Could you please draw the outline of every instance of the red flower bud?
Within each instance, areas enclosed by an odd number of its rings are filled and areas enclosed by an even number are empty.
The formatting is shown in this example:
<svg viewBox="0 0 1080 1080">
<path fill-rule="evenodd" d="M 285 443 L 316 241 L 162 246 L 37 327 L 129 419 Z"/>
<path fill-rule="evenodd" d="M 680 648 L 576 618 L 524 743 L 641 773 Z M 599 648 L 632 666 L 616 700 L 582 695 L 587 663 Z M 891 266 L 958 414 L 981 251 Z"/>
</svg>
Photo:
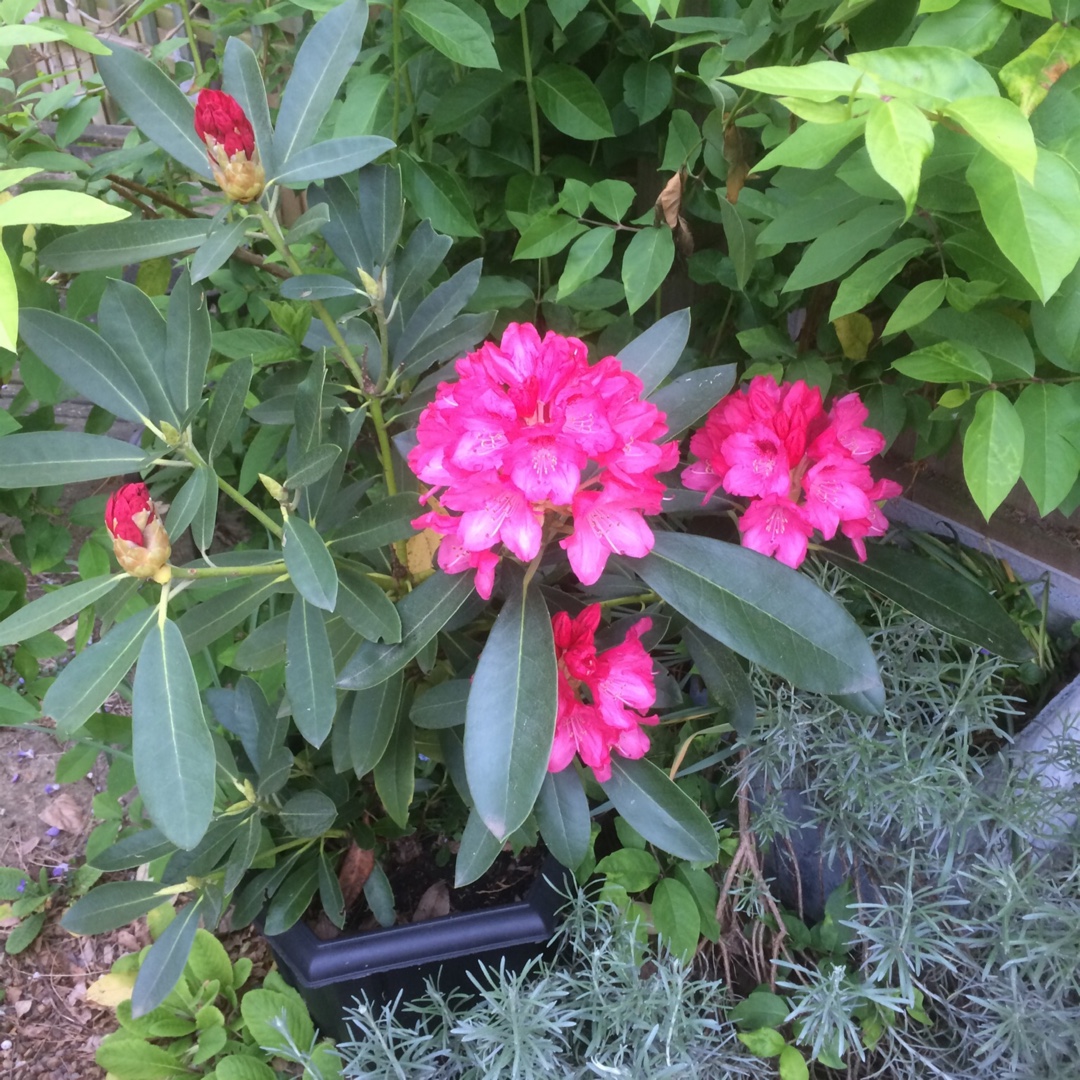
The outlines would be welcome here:
<svg viewBox="0 0 1080 1080">
<path fill-rule="evenodd" d="M 169 580 L 171 572 L 167 564 L 171 550 L 168 536 L 158 517 L 146 485 L 140 482 L 125 485 L 108 499 L 105 515 L 106 526 L 113 539 L 114 553 L 122 569 L 136 577 L 151 578 L 162 583 Z"/>
<path fill-rule="evenodd" d="M 209 89 L 200 91 L 195 111 L 195 128 L 199 137 L 210 146 L 212 140 L 224 147 L 226 155 L 230 158 L 242 151 L 249 160 L 254 156 L 255 144 L 252 126 L 238 102 L 225 92 Z"/>
<path fill-rule="evenodd" d="M 265 187 L 265 173 L 259 161 L 252 126 L 238 102 L 231 96 L 221 91 L 206 89 L 200 91 L 195 110 L 194 126 L 197 134 L 207 145 L 209 162 L 216 181 L 229 198 L 241 202 L 249 202 L 259 197 Z"/>
</svg>

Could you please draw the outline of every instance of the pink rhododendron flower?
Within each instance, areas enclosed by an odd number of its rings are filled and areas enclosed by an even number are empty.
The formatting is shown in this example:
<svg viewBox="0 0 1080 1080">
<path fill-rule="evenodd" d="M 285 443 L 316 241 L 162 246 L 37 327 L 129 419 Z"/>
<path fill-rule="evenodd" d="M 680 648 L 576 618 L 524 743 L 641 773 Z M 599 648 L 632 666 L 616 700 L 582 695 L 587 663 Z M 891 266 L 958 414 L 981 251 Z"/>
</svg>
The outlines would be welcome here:
<svg viewBox="0 0 1080 1080">
<path fill-rule="evenodd" d="M 152 578 L 162 584 L 171 579 L 171 569 L 167 566 L 171 551 L 169 537 L 157 514 L 157 510 L 144 482 L 126 484 L 108 498 L 105 513 L 105 525 L 113 541 L 114 553 L 122 569 L 138 578 Z"/>
<path fill-rule="evenodd" d="M 561 611 L 552 620 L 559 679 L 556 730 L 548 767 L 551 772 L 562 771 L 577 754 L 601 782 L 610 779 L 612 750 L 631 760 L 645 756 L 650 742 L 640 726 L 656 724 L 656 715 L 645 715 L 656 699 L 651 659 L 641 643 L 640 636 L 651 628 L 651 619 L 644 618 L 631 627 L 621 644 L 597 654 L 594 637 L 600 621 L 600 605 L 592 604 L 574 618 Z M 588 694 L 588 701 L 582 699 L 582 689 Z"/>
<path fill-rule="evenodd" d="M 585 585 L 596 582 L 613 552 L 641 558 L 652 548 L 653 536 L 643 515 L 659 513 L 664 488 L 657 475 L 674 468 L 679 454 L 676 443 L 657 444 L 667 432 L 663 413 L 642 398 L 642 383 L 611 356 L 590 367 L 583 342 L 550 332 L 542 338 L 531 324 L 510 324 L 498 345 L 490 342 L 457 362 L 458 381 L 440 383 L 435 400 L 422 411 L 417 428 L 418 443 L 407 459 L 415 474 L 431 488 L 421 501 L 437 500 L 438 508 L 416 519 L 414 526 L 433 528 L 444 536 L 437 561 L 446 572 L 477 568 L 477 589 L 484 598 L 490 596 L 500 546 L 526 562 L 533 561 L 548 541 L 558 537 L 576 575 Z"/>
<path fill-rule="evenodd" d="M 875 483 L 866 462 L 885 448 L 884 435 L 864 425 L 869 413 L 856 393 L 838 399 L 826 414 L 819 390 L 801 381 L 779 385 L 768 376 L 757 376 L 745 388 L 726 397 L 709 413 L 704 426 L 692 436 L 690 447 L 696 459 L 681 473 L 685 487 L 705 492 L 706 502 L 718 488 L 751 500 L 739 523 L 743 545 L 796 568 L 804 560 L 815 529 L 828 541 L 839 531 L 850 539 L 860 560 L 866 560 L 865 537 L 883 535 L 889 525 L 878 503 L 901 493 L 900 485 L 886 479 Z"/>
</svg>

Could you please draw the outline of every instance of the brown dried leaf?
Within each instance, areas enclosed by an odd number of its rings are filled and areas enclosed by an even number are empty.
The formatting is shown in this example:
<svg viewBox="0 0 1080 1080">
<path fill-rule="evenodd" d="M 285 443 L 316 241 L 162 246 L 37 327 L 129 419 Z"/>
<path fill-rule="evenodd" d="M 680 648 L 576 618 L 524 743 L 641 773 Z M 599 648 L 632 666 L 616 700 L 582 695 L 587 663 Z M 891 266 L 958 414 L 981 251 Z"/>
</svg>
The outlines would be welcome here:
<svg viewBox="0 0 1080 1080">
<path fill-rule="evenodd" d="M 343 897 L 345 910 L 349 911 L 359 898 L 375 864 L 374 852 L 360 847 L 354 842 L 347 851 L 340 868 L 338 875 Z"/>
<path fill-rule="evenodd" d="M 48 825 L 70 833 L 77 834 L 81 833 L 85 827 L 87 819 L 86 814 L 69 792 L 64 791 L 55 796 L 39 814 L 39 819 Z"/>
<path fill-rule="evenodd" d="M 438 880 L 427 889 L 420 899 L 414 912 L 412 919 L 413 923 L 425 921 L 449 914 L 449 890 L 446 881 Z"/>
<path fill-rule="evenodd" d="M 413 574 L 418 574 L 432 569 L 434 565 L 434 558 L 442 539 L 442 535 L 432 529 L 426 529 L 406 541 L 406 548 L 408 571 Z"/>
<path fill-rule="evenodd" d="M 665 185 L 658 198 L 655 205 L 658 213 L 671 230 L 675 230 L 679 224 L 684 181 L 686 175 L 685 170 L 678 170 Z"/>
<path fill-rule="evenodd" d="M 736 203 L 750 171 L 740 130 L 730 121 L 724 132 L 724 144 L 723 155 L 728 164 L 728 173 L 726 183 L 726 197 L 731 204 Z"/>
</svg>

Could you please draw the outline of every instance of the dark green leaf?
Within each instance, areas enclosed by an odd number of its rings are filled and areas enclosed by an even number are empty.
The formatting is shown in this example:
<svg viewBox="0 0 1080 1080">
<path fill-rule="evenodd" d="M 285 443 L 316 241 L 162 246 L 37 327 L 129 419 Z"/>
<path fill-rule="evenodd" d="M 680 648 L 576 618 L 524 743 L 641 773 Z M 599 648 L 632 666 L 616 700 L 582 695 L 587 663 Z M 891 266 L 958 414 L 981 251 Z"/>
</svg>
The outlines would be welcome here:
<svg viewBox="0 0 1080 1080">
<path fill-rule="evenodd" d="M 201 913 L 202 902 L 201 898 L 187 904 L 180 910 L 142 958 L 131 996 L 131 1015 L 136 1019 L 147 1014 L 162 1004 L 181 978 L 193 944 Z"/>
<path fill-rule="evenodd" d="M 359 514 L 336 532 L 332 541 L 334 549 L 342 552 L 373 551 L 393 542 L 410 538 L 416 533 L 410 522 L 424 512 L 415 493 L 406 492 L 383 498 L 362 510 Z"/>
<path fill-rule="evenodd" d="M 250 357 L 231 362 L 221 377 L 211 399 L 206 432 L 208 450 L 206 460 L 210 461 L 228 445 L 243 414 L 245 402 L 255 367 Z"/>
<path fill-rule="evenodd" d="M 192 286 L 188 270 L 183 270 L 173 288 L 169 300 L 166 327 L 166 347 L 163 360 L 167 384 L 180 416 L 186 419 L 200 400 L 210 354 L 211 336 L 208 308 L 202 291 Z"/>
<path fill-rule="evenodd" d="M 714 862 L 718 856 L 718 843 L 714 827 L 695 802 L 678 787 L 667 775 L 646 759 L 629 760 L 613 754 L 611 778 L 601 785 L 621 816 L 647 840 L 668 853 L 693 862 Z"/>
<path fill-rule="evenodd" d="M 40 257 L 44 264 L 56 270 L 71 273 L 128 265 L 197 248 L 202 244 L 210 226 L 209 219 L 200 217 L 192 219 L 166 219 L 143 221 L 125 221 L 80 229 L 55 240 L 42 251 Z"/>
<path fill-rule="evenodd" d="M 390 818 L 403 829 L 408 825 L 409 807 L 414 794 L 415 774 L 415 759 L 414 736 L 412 726 L 407 719 L 401 717 L 394 728 L 384 754 L 374 768 L 374 781 L 376 790 Z"/>
<path fill-rule="evenodd" d="M 754 726 L 756 713 L 752 688 L 747 674 L 735 656 L 727 647 L 692 625 L 683 628 L 682 637 L 707 688 L 717 702 L 724 710 L 724 718 L 742 739 L 748 738 Z"/>
<path fill-rule="evenodd" d="M 109 280 L 98 310 L 98 324 L 132 379 L 143 389 L 149 408 L 149 418 L 155 422 L 165 420 L 177 427 L 180 421 L 161 371 L 161 359 L 166 349 L 166 324 L 150 298 L 136 286 L 120 280 Z"/>
<path fill-rule="evenodd" d="M 151 827 L 131 833 L 87 861 L 97 869 L 108 872 L 131 869 L 176 852 L 177 847 L 156 828 Z"/>
<path fill-rule="evenodd" d="M 403 674 L 399 671 L 378 685 L 357 691 L 354 695 L 349 721 L 349 744 L 352 766 L 358 777 L 365 777 L 381 761 L 396 725 L 401 703 L 403 688 Z"/>
<path fill-rule="evenodd" d="M 404 208 L 400 170 L 394 165 L 369 165 L 358 172 L 357 179 L 358 201 L 363 208 L 359 221 L 369 258 L 360 264 L 373 273 L 387 263 L 396 248 L 401 232 Z"/>
<path fill-rule="evenodd" d="M 136 777 L 147 814 L 163 834 L 180 848 L 192 848 L 202 838 L 210 822 L 214 804 L 215 753 L 187 648 L 178 626 L 169 619 L 151 629 L 140 651 L 133 685 L 132 706 L 132 747 Z"/>
<path fill-rule="evenodd" d="M 503 842 L 490 832 L 474 808 L 469 814 L 462 837 L 455 864 L 455 888 L 461 888 L 479 879 L 491 866 L 503 848 Z"/>
<path fill-rule="evenodd" d="M 296 56 L 281 100 L 274 137 L 274 161 L 278 171 L 291 168 L 291 159 L 313 142 L 323 119 L 329 110 L 341 84 L 359 53 L 368 15 L 367 4 L 356 0 L 347 0 L 322 18 L 308 34 Z"/>
<path fill-rule="evenodd" d="M 4 436 L 0 445 L 0 489 L 23 488 L 73 483 L 102 479 L 138 471 L 147 463 L 148 454 L 137 446 L 104 436 L 65 431 L 22 432 Z"/>
<path fill-rule="evenodd" d="M 338 585 L 337 572 L 333 560 L 322 537 L 310 524 L 293 514 L 286 519 L 284 527 L 283 550 L 287 569 L 295 587 L 308 603 L 327 611 L 333 611 L 336 604 Z"/>
<path fill-rule="evenodd" d="M 302 838 L 317 838 L 332 828 L 337 816 L 337 807 L 330 797 L 318 790 L 306 790 L 298 793 L 286 801 L 280 812 L 282 824 L 291 835 Z"/>
<path fill-rule="evenodd" d="M 236 249 L 240 246 L 252 221 L 249 217 L 229 222 L 223 222 L 209 232 L 196 251 L 192 260 L 190 271 L 192 282 L 198 282 L 208 277 L 226 263 Z"/>
<path fill-rule="evenodd" d="M 40 309 L 27 309 L 22 312 L 20 331 L 27 344 L 48 367 L 92 402 L 123 418 L 137 422 L 151 418 L 146 396 L 141 382 L 105 340 L 88 327 L 60 315 Z"/>
<path fill-rule="evenodd" d="M 327 474 L 342 453 L 341 447 L 331 443 L 325 443 L 312 449 L 303 455 L 285 480 L 284 487 L 289 490 L 294 491 L 314 483 Z"/>
<path fill-rule="evenodd" d="M 359 289 L 354 283 L 344 278 L 326 274 L 306 274 L 299 275 L 282 282 L 281 295 L 286 298 L 300 300 L 319 300 L 338 297 L 354 297 L 359 295 Z"/>
<path fill-rule="evenodd" d="M 318 857 L 314 855 L 299 864 L 274 893 L 267 908 L 263 931 L 268 936 L 282 933 L 295 924 L 307 909 L 318 886 Z M 245 994 L 243 1001 L 245 1005 L 252 994 L 267 994 L 271 992 L 254 990 Z M 283 1034 L 278 1030 L 275 1045 L 285 1045 Z M 247 1020 L 247 1009 L 243 1009 Z M 273 994 L 279 998 L 283 995 Z"/>
<path fill-rule="evenodd" d="M 14 644 L 51 629 L 71 616 L 89 606 L 113 589 L 124 579 L 123 575 L 105 575 L 85 581 L 79 581 L 52 591 L 27 604 L 0 622 L 0 645 Z"/>
<path fill-rule="evenodd" d="M 461 357 L 486 336 L 494 322 L 496 312 L 488 312 L 459 315 L 441 329 L 425 336 L 400 362 L 403 366 L 403 377 L 414 378 L 433 366 L 446 360 Z"/>
<path fill-rule="evenodd" d="M 172 79 L 136 49 L 118 47 L 110 55 L 98 57 L 97 65 L 107 89 L 137 127 L 155 143 L 193 172 L 205 178 L 211 178 L 206 146 L 195 132 L 193 104 Z"/>
<path fill-rule="evenodd" d="M 536 97 L 541 110 L 554 127 L 572 138 L 589 141 L 612 137 L 614 132 L 606 104 L 593 83 L 582 71 L 564 64 L 549 64 L 540 70 L 534 81 Z"/>
<path fill-rule="evenodd" d="M 437 572 L 408 594 L 396 605 L 402 628 L 401 644 L 383 645 L 365 642 L 347 663 L 337 684 L 346 689 L 361 689 L 379 684 L 391 675 L 405 667 L 450 619 L 473 592 L 473 575 L 468 573 L 453 575 Z"/>
<path fill-rule="evenodd" d="M 275 179 L 279 183 L 293 185 L 303 184 L 338 176 L 365 166 L 384 153 L 394 148 L 394 142 L 379 136 L 364 135 L 323 141 L 294 154 Z"/>
<path fill-rule="evenodd" d="M 319 859 L 319 884 L 320 900 L 327 915 L 330 919 L 339 929 L 344 927 L 346 915 L 343 893 L 339 881 L 327 856 L 324 852 Z"/>
<path fill-rule="evenodd" d="M 800 573 L 748 549 L 703 537 L 659 532 L 652 553 L 634 564 L 639 574 L 661 596 L 700 629 L 737 652 L 803 688 L 827 694 L 848 694 L 879 690 L 881 684 L 874 656 L 861 629 L 842 606 Z"/>
<path fill-rule="evenodd" d="M 736 369 L 734 363 L 697 370 L 684 375 L 652 394 L 649 399 L 654 404 L 665 414 L 669 439 L 678 437 L 707 412 L 729 391 L 734 383 Z"/>
<path fill-rule="evenodd" d="M 546 773 L 535 808 L 538 827 L 545 844 L 558 861 L 567 868 L 574 869 L 582 863 L 588 853 L 591 824 L 588 801 L 579 776 L 571 766 L 556 773 Z"/>
<path fill-rule="evenodd" d="M 286 590 L 287 586 L 268 575 L 263 578 L 244 582 L 213 597 L 188 610 L 177 622 L 191 653 L 197 653 L 240 624 L 273 593 Z"/>
<path fill-rule="evenodd" d="M 1032 657 L 1031 647 L 1010 616 L 986 590 L 962 575 L 934 562 L 894 546 L 873 545 L 866 563 L 859 563 L 850 552 L 827 550 L 828 558 L 842 566 L 848 573 L 941 631 L 1016 662 L 1022 662 Z"/>
<path fill-rule="evenodd" d="M 656 390 L 678 362 L 682 355 L 689 337 L 690 323 L 690 309 L 684 308 L 663 317 L 622 349 L 616 356 L 624 369 L 637 376 L 643 383 L 642 395 L 647 397 Z"/>
<path fill-rule="evenodd" d="M 480 278 L 482 260 L 478 259 L 471 262 L 453 275 L 450 279 L 436 287 L 417 307 L 408 320 L 394 348 L 392 358 L 395 366 L 406 363 L 410 355 L 423 340 L 446 326 L 463 308 L 475 291 Z"/>
<path fill-rule="evenodd" d="M 632 314 L 645 303 L 664 282 L 674 261 L 674 242 L 671 230 L 664 226 L 643 228 L 634 235 L 625 253 L 622 266 L 622 278 L 629 310 Z"/>
<path fill-rule="evenodd" d="M 468 700 L 465 733 L 465 752 L 468 781 L 476 809 L 490 831 L 502 840 L 521 826 L 531 812 L 544 779 L 554 737 L 558 683 L 550 616 L 538 585 L 523 587 L 515 583 L 488 637 L 474 674 Z"/>
<path fill-rule="evenodd" d="M 410 718 L 415 726 L 423 729 L 432 730 L 464 725 L 466 717 L 466 708 L 470 687 L 470 681 L 466 679 L 452 679 L 429 689 L 421 694 L 414 700 L 410 712 Z"/>
<path fill-rule="evenodd" d="M 395 644 L 401 641 L 402 635 L 401 621 L 396 607 L 376 584 L 363 574 L 349 569 L 342 569 L 339 573 L 339 585 L 336 611 L 355 632 L 370 641 L 382 641 L 387 644 Z"/>
<path fill-rule="evenodd" d="M 155 882 L 145 881 L 119 881 L 102 884 L 76 902 L 66 912 L 61 921 L 64 928 L 74 934 L 97 934 L 106 933 L 120 928 L 162 903 L 161 886 Z"/>
<path fill-rule="evenodd" d="M 411 0 L 403 12 L 406 21 L 413 30 L 437 50 L 455 63 L 470 68 L 499 68 L 499 62 L 491 41 L 490 27 L 485 27 L 467 11 L 448 0 Z"/>
<path fill-rule="evenodd" d="M 285 680 L 294 720 L 301 734 L 313 746 L 320 746 L 330 731 L 336 709 L 337 699 L 334 683 L 334 665 L 323 612 L 299 596 L 294 599 L 287 626 Z"/>
<path fill-rule="evenodd" d="M 58 733 L 71 734 L 96 713 L 130 670 L 139 653 L 143 638 L 156 615 L 156 610 L 150 607 L 131 616 L 115 627 L 98 642 L 87 647 L 68 664 L 49 688 L 42 702 L 42 713 L 53 718 Z"/>
</svg>

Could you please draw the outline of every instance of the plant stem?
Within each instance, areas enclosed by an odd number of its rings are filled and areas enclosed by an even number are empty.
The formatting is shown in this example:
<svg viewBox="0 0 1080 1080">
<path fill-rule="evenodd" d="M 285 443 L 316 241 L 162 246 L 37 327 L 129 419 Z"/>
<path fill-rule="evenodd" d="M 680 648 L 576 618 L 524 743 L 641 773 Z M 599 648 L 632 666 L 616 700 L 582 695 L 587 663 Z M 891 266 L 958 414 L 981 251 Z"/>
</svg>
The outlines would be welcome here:
<svg viewBox="0 0 1080 1080">
<path fill-rule="evenodd" d="M 524 70 L 531 125 L 533 157 L 533 175 L 539 175 L 541 171 L 541 154 L 537 106 L 533 83 L 533 71 L 529 36 L 526 15 L 524 8 L 519 14 L 522 42 Z"/>
<path fill-rule="evenodd" d="M 655 602 L 661 598 L 653 591 L 644 592 L 644 593 L 601 601 L 599 602 L 599 606 L 603 609 L 633 604 L 645 604 Z"/>
<path fill-rule="evenodd" d="M 217 578 L 234 576 L 241 577 L 268 574 L 280 575 L 286 573 L 286 566 L 282 560 L 271 563 L 248 566 L 218 566 L 183 568 L 172 567 L 174 578 L 178 577 L 182 579 Z"/>
<path fill-rule="evenodd" d="M 363 385 L 362 372 L 334 319 L 320 300 L 311 301 L 313 309 L 325 326 L 342 360 L 359 387 Z M 257 215 L 275 249 L 279 252 L 294 275 L 302 274 L 302 269 L 292 254 L 274 217 L 258 202 L 253 205 Z"/>
<path fill-rule="evenodd" d="M 218 487 L 226 494 L 255 517 L 269 531 L 280 540 L 283 535 L 283 528 L 275 522 L 263 511 L 222 478 L 215 475 Z"/>
<path fill-rule="evenodd" d="M 192 19 L 188 0 L 180 0 L 180 8 L 196 77 L 201 78 L 204 72 L 199 52 L 197 39 Z"/>
<path fill-rule="evenodd" d="M 392 136 L 395 146 L 391 153 L 392 160 L 396 161 L 401 99 L 401 79 L 402 75 L 400 63 L 401 25 L 400 0 L 393 0 L 391 8 L 392 32 L 392 60 L 394 76 L 394 91 L 392 121 Z"/>
</svg>

